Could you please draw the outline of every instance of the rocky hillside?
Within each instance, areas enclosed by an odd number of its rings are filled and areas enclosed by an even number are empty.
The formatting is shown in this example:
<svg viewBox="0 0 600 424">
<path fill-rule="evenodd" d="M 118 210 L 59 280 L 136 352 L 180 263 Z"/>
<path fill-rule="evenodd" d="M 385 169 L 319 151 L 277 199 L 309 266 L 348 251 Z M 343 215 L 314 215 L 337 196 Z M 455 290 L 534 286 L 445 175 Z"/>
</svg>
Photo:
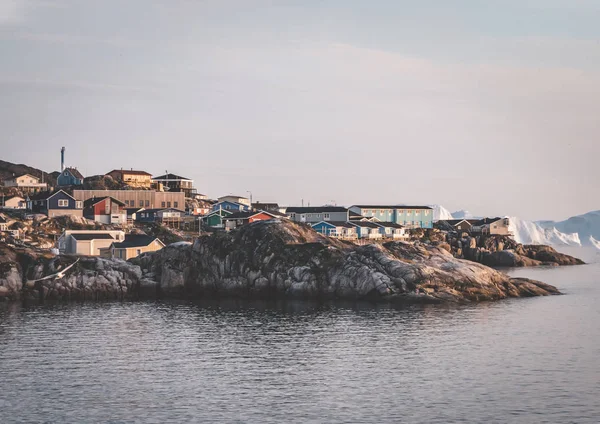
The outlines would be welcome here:
<svg viewBox="0 0 600 424">
<path fill-rule="evenodd" d="M 204 296 L 290 296 L 312 298 L 383 299 L 414 302 L 422 302 L 495 300 L 510 297 L 557 294 L 557 288 L 536 281 L 510 278 L 505 274 L 479 264 L 454 258 L 446 249 L 426 244 L 394 242 L 359 246 L 323 237 L 305 226 L 291 222 L 264 221 L 253 223 L 233 232 L 200 237 L 193 244 L 177 243 L 151 255 L 145 255 L 132 262 L 141 266 L 146 287 L 154 281 L 160 293 L 169 296 L 187 297 Z"/>
<path fill-rule="evenodd" d="M 18 176 L 24 174 L 30 174 L 39 178 L 42 178 L 42 171 L 36 168 L 31 167 L 23 164 L 16 164 L 6 161 L 0 160 L 0 182 L 11 178 L 14 176 Z M 45 171 L 43 177 L 45 182 L 49 183 L 51 185 L 55 185 L 56 181 L 55 177 Z"/>
</svg>

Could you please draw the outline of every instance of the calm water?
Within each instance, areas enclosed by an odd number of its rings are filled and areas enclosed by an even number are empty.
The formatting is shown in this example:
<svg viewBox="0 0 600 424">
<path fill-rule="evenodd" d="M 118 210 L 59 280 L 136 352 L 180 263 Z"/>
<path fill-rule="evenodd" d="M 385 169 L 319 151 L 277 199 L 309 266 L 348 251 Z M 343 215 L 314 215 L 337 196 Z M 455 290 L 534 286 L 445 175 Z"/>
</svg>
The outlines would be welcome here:
<svg viewBox="0 0 600 424">
<path fill-rule="evenodd" d="M 544 298 L 522 299 L 460 307 L 439 306 L 399 307 L 348 304 L 318 305 L 307 303 L 270 304 L 225 302 L 214 304 L 164 303 L 115 303 L 42 306 L 0 305 L 0 422 L 109 423 L 226 422 L 275 423 L 287 422 L 434 423 L 471 422 L 508 423 L 600 423 L 600 263 L 580 267 L 518 270 L 513 274 L 536 278 L 556 285 L 568 295 Z M 592 252 L 589 256 L 599 262 L 600 257 Z"/>
</svg>

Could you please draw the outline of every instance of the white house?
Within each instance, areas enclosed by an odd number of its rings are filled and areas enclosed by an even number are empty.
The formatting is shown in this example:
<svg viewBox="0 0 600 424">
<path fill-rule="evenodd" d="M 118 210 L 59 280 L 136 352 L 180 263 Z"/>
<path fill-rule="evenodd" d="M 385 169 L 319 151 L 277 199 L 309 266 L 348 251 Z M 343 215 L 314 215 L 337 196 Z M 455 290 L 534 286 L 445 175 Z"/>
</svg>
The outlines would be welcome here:
<svg viewBox="0 0 600 424">
<path fill-rule="evenodd" d="M 72 254 L 94 256 L 100 255 L 100 249 L 106 248 L 110 247 L 113 242 L 122 242 L 125 238 L 125 234 L 123 231 L 109 230 L 67 230 L 58 238 L 58 248 L 61 253 L 66 254 Z"/>
</svg>

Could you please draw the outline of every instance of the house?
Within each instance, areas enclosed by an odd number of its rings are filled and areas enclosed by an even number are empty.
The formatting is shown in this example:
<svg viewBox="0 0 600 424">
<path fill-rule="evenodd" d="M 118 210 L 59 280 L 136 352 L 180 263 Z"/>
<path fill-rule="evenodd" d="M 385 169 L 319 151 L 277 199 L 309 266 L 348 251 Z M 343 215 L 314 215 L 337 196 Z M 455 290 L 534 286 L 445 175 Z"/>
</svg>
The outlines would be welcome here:
<svg viewBox="0 0 600 424">
<path fill-rule="evenodd" d="M 30 174 L 24 174 L 19 176 L 8 179 L 4 181 L 4 186 L 8 188 L 12 187 L 17 188 L 21 191 L 29 193 L 36 193 L 47 190 L 48 187 L 46 183 L 42 183 L 39 178 Z"/>
<path fill-rule="evenodd" d="M 164 208 L 185 208 L 185 197 L 183 192 L 158 192 L 154 190 L 73 190 L 73 196 L 78 200 L 84 201 L 93 198 L 100 198 L 109 196 L 124 203 L 126 208 L 143 208 L 147 209 Z"/>
<path fill-rule="evenodd" d="M 286 212 L 287 216 L 293 221 L 297 222 L 316 223 L 323 221 L 348 222 L 349 218 L 349 210 L 343 207 L 333 206 L 322 206 L 320 207 L 287 207 Z"/>
<path fill-rule="evenodd" d="M 111 197 L 107 196 L 102 198 L 92 198 L 83 202 L 83 215 L 85 218 L 106 224 L 127 224 L 127 213 L 124 207 L 124 203 Z"/>
<path fill-rule="evenodd" d="M 349 240 L 355 240 L 358 238 L 357 229 L 355 226 L 348 222 L 340 221 L 321 221 L 310 226 L 317 232 L 324 235 L 340 239 Z"/>
<path fill-rule="evenodd" d="M 194 197 L 196 190 L 193 186 L 193 180 L 175 174 L 169 173 L 165 173 L 167 174 L 156 177 L 152 177 L 152 181 L 158 184 L 163 189 L 170 192 L 183 192 L 185 197 L 190 198 Z"/>
<path fill-rule="evenodd" d="M 408 237 L 403 226 L 399 224 L 388 222 L 376 222 L 374 223 L 380 227 L 380 231 L 384 238 L 393 239 L 393 240 L 402 239 L 407 239 Z"/>
<path fill-rule="evenodd" d="M 174 208 L 159 208 L 155 209 L 145 209 L 140 211 L 136 213 L 136 222 L 144 222 L 148 223 L 155 222 L 178 221 L 186 215 L 185 211 Z"/>
<path fill-rule="evenodd" d="M 353 205 L 348 209 L 357 214 L 369 218 L 374 218 L 381 222 L 391 222 L 403 225 L 408 228 L 433 228 L 433 209 L 428 206 L 391 205 L 390 205 Z"/>
<path fill-rule="evenodd" d="M 27 203 L 25 199 L 19 196 L 10 196 L 4 197 L 4 195 L 1 201 L 0 206 L 1 207 L 5 209 L 26 209 L 27 205 Z"/>
<path fill-rule="evenodd" d="M 45 214 L 50 218 L 59 216 L 70 215 L 79 217 L 83 217 L 83 202 L 75 199 L 75 198 L 62 190 L 60 190 L 53 192 L 44 192 L 36 194 L 30 197 L 28 201 L 28 208 L 31 212 Z"/>
<path fill-rule="evenodd" d="M 206 226 L 213 228 L 224 228 L 224 223 L 223 218 L 231 215 L 235 212 L 228 210 L 224 209 L 220 209 L 210 213 L 202 218 L 202 220 Z"/>
<path fill-rule="evenodd" d="M 0 216 L 0 231 L 2 231 L 3 232 L 8 230 L 8 223 L 6 219 L 4 217 Z"/>
<path fill-rule="evenodd" d="M 142 234 L 128 234 L 123 241 L 113 242 L 107 249 L 103 249 L 102 256 L 108 256 L 113 259 L 116 258 L 126 260 L 137 257 L 143 253 L 157 251 L 166 246 L 159 238 Z"/>
<path fill-rule="evenodd" d="M 212 211 L 221 210 L 219 209 L 229 210 L 233 212 L 246 212 L 251 210 L 250 206 L 246 204 L 242 203 L 235 202 L 227 200 L 222 200 L 224 201 L 219 201 L 212 206 Z"/>
<path fill-rule="evenodd" d="M 276 203 L 267 203 L 257 202 L 251 204 L 252 209 L 270 212 L 280 212 L 282 208 Z"/>
<path fill-rule="evenodd" d="M 192 198 L 196 200 L 208 200 L 208 196 L 204 194 L 200 193 L 193 193 L 193 194 Z"/>
<path fill-rule="evenodd" d="M 134 189 L 150 189 L 152 185 L 152 175 L 144 171 L 129 169 L 131 170 L 125 170 L 122 168 L 119 170 L 113 170 L 106 174 L 116 180 Z"/>
<path fill-rule="evenodd" d="M 69 167 L 62 170 L 60 174 L 57 178 L 57 187 L 75 186 L 82 185 L 84 178 L 80 172 L 75 168 Z"/>
<path fill-rule="evenodd" d="M 444 228 L 455 231 L 460 232 L 470 232 L 472 229 L 472 221 L 476 222 L 479 220 L 455 219 L 451 219 L 449 220 L 442 220 L 438 221 L 438 225 Z"/>
<path fill-rule="evenodd" d="M 510 219 L 506 217 L 504 218 L 497 217 L 495 218 L 484 218 L 480 220 L 473 222 L 472 228 L 471 232 L 476 233 L 495 235 L 512 235 L 509 228 L 510 224 Z"/>
<path fill-rule="evenodd" d="M 262 211 L 256 212 L 240 212 L 225 216 L 222 218 L 224 225 L 225 229 L 228 231 L 249 223 L 266 220 L 270 220 L 275 218 L 275 215 Z"/>
<path fill-rule="evenodd" d="M 205 200 L 196 200 L 195 203 L 192 203 L 187 211 L 191 215 L 198 216 L 202 216 L 206 215 L 211 212 L 212 208 L 212 204 Z"/>
<path fill-rule="evenodd" d="M 382 232 L 380 231 L 381 227 L 374 222 L 366 221 L 358 221 L 349 221 L 349 223 L 357 228 L 357 232 L 358 238 L 362 239 L 379 240 L 383 238 Z"/>
<path fill-rule="evenodd" d="M 251 202 L 248 198 L 241 196 L 232 195 L 228 195 L 226 196 L 218 197 L 217 202 L 226 202 L 237 203 L 242 204 L 248 207 L 248 210 L 251 206 Z"/>
<path fill-rule="evenodd" d="M 127 220 L 128 223 L 133 223 L 131 222 L 136 221 L 137 214 L 142 211 L 146 209 L 143 208 L 125 208 Z"/>
<path fill-rule="evenodd" d="M 107 248 L 116 241 L 123 241 L 126 234 L 122 231 L 94 230 L 67 230 L 58 238 L 58 248 L 61 253 L 66 254 L 72 254 L 92 256 L 97 256 L 101 254 L 100 249 Z"/>
</svg>

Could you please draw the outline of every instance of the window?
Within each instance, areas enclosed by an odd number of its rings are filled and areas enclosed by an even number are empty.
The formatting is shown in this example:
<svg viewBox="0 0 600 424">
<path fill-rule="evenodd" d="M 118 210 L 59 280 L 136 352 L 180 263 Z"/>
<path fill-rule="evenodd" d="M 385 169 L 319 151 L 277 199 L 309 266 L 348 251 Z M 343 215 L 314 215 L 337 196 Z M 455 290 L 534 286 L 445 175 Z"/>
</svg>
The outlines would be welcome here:
<svg viewBox="0 0 600 424">
<path fill-rule="evenodd" d="M 398 214 L 404 214 L 405 211 L 403 210 L 398 210 Z"/>
<path fill-rule="evenodd" d="M 83 202 L 81 201 L 76 201 L 76 208 L 78 209 L 82 209 L 83 207 Z"/>
<path fill-rule="evenodd" d="M 385 214 L 385 210 L 381 209 L 383 210 L 380 210 L 380 214 L 383 214 L 381 215 Z"/>
<path fill-rule="evenodd" d="M 290 213 L 290 217 L 291 219 L 295 219 L 296 215 L 295 213 Z"/>
<path fill-rule="evenodd" d="M 126 206 L 129 206 L 129 200 L 125 200 L 124 202 Z"/>
<path fill-rule="evenodd" d="M 330 219 L 330 214 L 328 213 L 324 213 L 323 216 L 324 219 Z"/>
<path fill-rule="evenodd" d="M 161 207 L 163 207 L 163 209 L 166 205 L 167 204 L 163 201 L 162 203 L 161 201 Z"/>
<path fill-rule="evenodd" d="M 171 208 L 169 207 L 171 207 L 171 203 L 169 200 L 167 203 L 167 207 Z"/>
<path fill-rule="evenodd" d="M 68 200 L 64 199 L 59 199 L 58 202 L 58 207 L 68 207 Z"/>
<path fill-rule="evenodd" d="M 145 201 L 141 200 L 139 202 L 139 207 L 143 207 L 144 206 L 144 202 Z"/>
<path fill-rule="evenodd" d="M 312 214 L 307 214 L 307 218 L 312 218 Z"/>
<path fill-rule="evenodd" d="M 173 205 L 176 209 L 178 206 L 178 202 L 174 202 Z"/>
<path fill-rule="evenodd" d="M 425 210 L 425 215 L 428 216 L 430 211 L 429 210 Z"/>
<path fill-rule="evenodd" d="M 145 202 L 145 206 L 148 207 L 149 207 L 149 202 L 150 204 L 149 200 L 146 200 Z"/>
</svg>

